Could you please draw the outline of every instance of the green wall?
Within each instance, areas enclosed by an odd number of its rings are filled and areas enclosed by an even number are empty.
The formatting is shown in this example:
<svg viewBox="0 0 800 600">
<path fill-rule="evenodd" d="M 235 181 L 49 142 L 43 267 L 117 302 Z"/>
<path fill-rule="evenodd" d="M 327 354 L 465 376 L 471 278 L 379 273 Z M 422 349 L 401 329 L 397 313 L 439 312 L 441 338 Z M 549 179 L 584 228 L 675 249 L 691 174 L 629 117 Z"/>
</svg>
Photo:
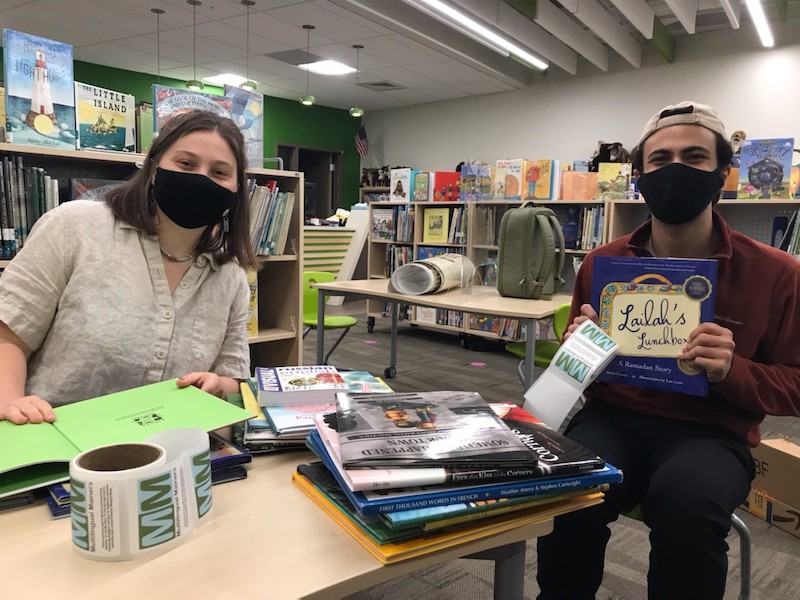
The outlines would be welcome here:
<svg viewBox="0 0 800 600">
<path fill-rule="evenodd" d="M 343 185 L 343 202 L 346 209 L 359 200 L 360 160 L 352 141 L 360 126 L 360 119 L 351 118 L 347 111 L 321 106 L 305 107 L 296 101 L 264 96 L 264 151 L 266 156 L 277 156 L 277 144 L 291 145 L 344 153 L 342 181 Z M 185 81 L 163 77 L 159 79 L 152 75 L 135 72 L 74 60 L 74 74 L 77 81 L 134 95 L 137 101 L 152 101 L 151 84 L 158 83 L 172 87 L 185 88 Z M 205 92 L 223 94 L 222 88 L 206 84 Z"/>
</svg>

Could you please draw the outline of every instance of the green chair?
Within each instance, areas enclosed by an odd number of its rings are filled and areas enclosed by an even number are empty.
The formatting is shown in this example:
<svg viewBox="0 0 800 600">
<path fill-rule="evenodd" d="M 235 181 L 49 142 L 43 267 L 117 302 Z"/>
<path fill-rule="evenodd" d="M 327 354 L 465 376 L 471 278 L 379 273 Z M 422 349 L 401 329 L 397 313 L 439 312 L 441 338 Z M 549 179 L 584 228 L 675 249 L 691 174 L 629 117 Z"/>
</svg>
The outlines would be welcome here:
<svg viewBox="0 0 800 600">
<path fill-rule="evenodd" d="M 571 303 L 565 303 L 558 306 L 553 317 L 553 326 L 556 337 L 558 341 L 549 340 L 537 341 L 535 347 L 534 365 L 545 369 L 550 363 L 560 345 L 560 339 L 567 327 L 571 307 Z M 524 379 L 523 368 L 525 356 L 525 342 L 514 342 L 506 344 L 505 349 L 516 356 L 521 359 L 517 369 L 520 379 L 524 384 Z"/>
<path fill-rule="evenodd" d="M 318 318 L 318 302 L 319 294 L 317 289 L 311 286 L 315 283 L 325 283 L 334 281 L 334 275 L 328 272 L 314 271 L 303 272 L 303 324 L 305 328 L 303 334 L 304 339 L 312 329 L 318 329 L 319 325 Z M 329 364 L 329 357 L 340 343 L 351 327 L 357 324 L 357 319 L 351 316 L 343 315 L 325 315 L 323 327 L 327 330 L 332 329 L 342 329 L 343 331 L 325 356 L 324 364 Z"/>
</svg>

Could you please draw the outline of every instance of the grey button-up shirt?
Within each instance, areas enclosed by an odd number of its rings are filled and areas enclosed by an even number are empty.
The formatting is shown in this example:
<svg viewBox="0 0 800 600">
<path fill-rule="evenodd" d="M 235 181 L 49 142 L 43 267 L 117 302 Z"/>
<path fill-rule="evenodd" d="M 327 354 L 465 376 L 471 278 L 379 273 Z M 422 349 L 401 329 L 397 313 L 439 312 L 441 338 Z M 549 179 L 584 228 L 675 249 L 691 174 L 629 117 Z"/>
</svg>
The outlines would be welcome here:
<svg viewBox="0 0 800 600">
<path fill-rule="evenodd" d="M 36 224 L 22 250 L 0 277 L 0 319 L 35 352 L 29 361 L 26 393 L 38 395 L 55 406 L 181 376 L 192 371 L 210 371 L 222 376 L 242 378 L 249 376 L 249 350 L 246 332 L 249 292 L 244 270 L 234 262 L 220 266 L 210 254 L 199 255 L 174 292 L 170 294 L 157 238 L 115 219 L 105 202 L 71 201 L 45 214 Z"/>
</svg>

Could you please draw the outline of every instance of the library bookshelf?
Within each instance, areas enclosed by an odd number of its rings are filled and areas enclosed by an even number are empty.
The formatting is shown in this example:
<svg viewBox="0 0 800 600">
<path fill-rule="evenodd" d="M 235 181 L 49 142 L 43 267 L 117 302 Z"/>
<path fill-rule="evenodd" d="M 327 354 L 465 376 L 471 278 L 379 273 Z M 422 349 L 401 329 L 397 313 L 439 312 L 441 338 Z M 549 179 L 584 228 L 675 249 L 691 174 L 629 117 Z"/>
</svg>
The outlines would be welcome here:
<svg viewBox="0 0 800 600">
<path fill-rule="evenodd" d="M 250 337 L 251 365 L 299 365 L 302 360 L 302 287 L 303 237 L 302 233 L 304 176 L 301 172 L 256 168 L 248 169 L 248 175 L 262 185 L 267 180 L 276 180 L 281 191 L 294 192 L 295 204 L 290 224 L 286 255 L 259 257 L 261 268 L 258 274 L 258 332 Z M 52 149 L 0 142 L 0 157 L 20 157 L 25 167 L 39 167 L 58 180 L 59 196 L 63 202 L 71 197 L 70 180 L 74 178 L 90 178 L 123 180 L 130 176 L 144 161 L 146 155 L 134 153 Z M 0 271 L 8 266 L 10 260 L 0 260 Z"/>
<path fill-rule="evenodd" d="M 370 202 L 370 224 L 376 211 L 391 209 L 397 214 L 402 210 L 412 214 L 413 231 L 407 239 L 398 242 L 396 230 L 390 238 L 375 239 L 371 232 L 368 244 L 368 278 L 389 278 L 393 269 L 405 262 L 422 258 L 420 248 L 438 246 L 447 251 L 462 252 L 471 259 L 476 268 L 473 285 L 494 285 L 492 267 L 497 256 L 500 219 L 508 209 L 520 206 L 519 201 L 488 200 L 460 202 Z M 596 229 L 592 232 L 578 231 L 578 244 L 565 250 L 566 260 L 562 275 L 566 281 L 564 292 L 571 293 L 575 277 L 572 257 L 576 264 L 597 245 L 611 241 L 629 233 L 647 220 L 649 212 L 643 200 L 571 200 L 535 201 L 536 205 L 553 208 L 566 230 L 565 214 L 599 215 L 599 220 L 594 219 Z M 731 227 L 767 245 L 777 245 L 794 211 L 800 209 L 800 199 L 774 199 L 770 200 L 720 200 L 716 208 Z M 525 335 L 516 324 L 480 315 L 431 310 L 421 307 L 400 312 L 410 323 L 460 334 L 463 345 L 473 347 L 472 336 L 512 341 Z M 426 243 L 423 238 L 424 214 L 429 208 L 446 208 L 451 212 L 463 208 L 466 219 L 466 236 L 457 243 Z M 377 319 L 388 316 L 387 308 L 381 302 L 369 301 L 367 307 L 369 331 L 373 328 Z M 406 250 L 398 253 L 408 258 L 401 262 L 388 260 L 387 256 L 397 257 L 393 249 Z"/>
</svg>

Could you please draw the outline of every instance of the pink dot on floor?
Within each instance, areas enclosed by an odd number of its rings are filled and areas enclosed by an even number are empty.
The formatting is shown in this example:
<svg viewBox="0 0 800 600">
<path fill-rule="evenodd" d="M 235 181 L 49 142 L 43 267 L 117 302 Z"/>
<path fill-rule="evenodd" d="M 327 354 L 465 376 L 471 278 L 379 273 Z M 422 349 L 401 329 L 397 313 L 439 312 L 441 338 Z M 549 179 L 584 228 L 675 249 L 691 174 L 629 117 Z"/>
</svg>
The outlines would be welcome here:
<svg viewBox="0 0 800 600">
<path fill-rule="evenodd" d="M 372 345 L 377 344 L 377 342 L 376 340 L 372 340 L 368 339 L 363 341 L 364 344 Z"/>
<path fill-rule="evenodd" d="M 484 362 L 478 361 L 474 361 L 470 363 L 470 366 L 475 367 L 485 367 L 486 365 L 486 363 Z"/>
</svg>

